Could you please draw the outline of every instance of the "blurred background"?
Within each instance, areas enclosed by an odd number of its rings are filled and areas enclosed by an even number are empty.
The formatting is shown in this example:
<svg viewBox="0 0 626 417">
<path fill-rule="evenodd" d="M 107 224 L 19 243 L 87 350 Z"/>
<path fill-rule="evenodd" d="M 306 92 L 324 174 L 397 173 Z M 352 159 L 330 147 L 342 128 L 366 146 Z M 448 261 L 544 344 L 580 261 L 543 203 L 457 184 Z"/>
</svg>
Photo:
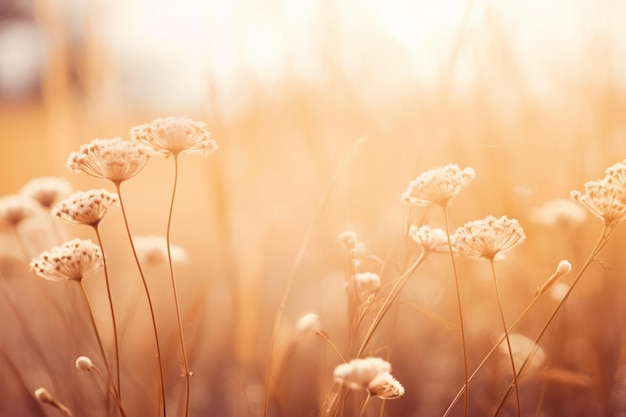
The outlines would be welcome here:
<svg viewBox="0 0 626 417">
<path fill-rule="evenodd" d="M 398 200 L 410 180 L 422 171 L 451 162 L 475 168 L 477 179 L 452 206 L 452 228 L 489 214 L 519 218 L 529 241 L 502 267 L 509 320 L 514 320 L 561 259 L 568 258 L 577 270 L 601 229 L 595 218 L 578 227 L 538 224 L 530 213 L 545 202 L 568 195 L 626 156 L 626 3 L 618 1 L 358 0 L 177 0 L 1 0 L 0 5 L 0 195 L 15 194 L 28 180 L 40 176 L 65 176 L 76 189 L 111 186 L 106 182 L 65 171 L 68 154 L 94 138 L 128 137 L 129 128 L 159 116 L 180 115 L 206 122 L 220 149 L 207 158 L 181 155 L 180 188 L 174 214 L 173 241 L 188 250 L 191 259 L 178 275 L 193 359 L 196 415 L 259 415 L 272 325 L 286 284 L 292 275 L 295 281 L 287 302 L 282 333 L 289 334 L 297 318 L 313 310 L 321 315 L 325 330 L 340 345 L 345 342 L 344 252 L 336 237 L 343 230 L 355 230 L 372 254 L 384 259 L 384 281 L 396 278 L 417 253 L 404 236 L 407 221 L 442 226 L 440 212 L 409 212 Z M 617 414 L 626 401 L 611 394 L 621 365 L 622 309 L 623 235 L 618 232 L 606 251 L 606 266 L 591 268 L 589 280 L 569 323 L 565 318 L 554 340 L 575 340 L 574 353 L 562 353 L 558 365 L 590 377 L 591 384 L 555 381 L 542 415 L 557 415 L 566 397 L 569 416 Z M 388 407 L 394 415 L 441 415 L 462 381 L 458 341 L 453 333 L 417 310 L 399 312 L 407 316 L 393 353 L 408 394 Z M 332 381 L 328 377 L 337 361 L 321 342 L 311 341 L 280 370 L 293 387 L 271 403 L 275 415 L 316 415 Z M 172 161 L 154 157 L 138 176 L 123 186 L 132 229 L 136 234 L 164 234 L 172 179 Z M 466 263 L 466 292 L 473 346 L 472 363 L 478 363 L 498 329 L 490 284 L 481 265 Z M 431 263 L 407 291 L 406 299 L 457 323 L 448 260 Z M 121 214 L 113 212 L 102 231 L 120 271 L 133 267 L 121 227 Z M 45 234 L 46 226 L 34 221 L 23 226 L 33 256 L 59 242 Z M 9 362 L 28 370 L 29 354 L 14 354 L 23 343 L 18 332 L 2 342 Z M 37 305 L 41 283 L 30 276 L 12 290 L 28 305 Z M 537 331 L 553 305 L 547 302 L 525 326 L 530 335 Z M 54 360 L 72 365 L 81 344 L 74 349 L 53 351 Z M 56 386 L 77 410 L 85 406 L 78 395 Z M 64 236 L 90 237 L 90 230 L 68 225 Z M 23 265 L 4 265 L 5 275 L 26 275 Z M 41 374 L 31 370 L 23 378 L 34 389 Z M 473 404 L 478 411 L 495 401 L 486 394 Z M 322 368 L 312 367 L 307 355 L 325 355 Z M 32 315 L 34 329 L 48 326 L 45 315 Z M 74 380 L 78 378 L 71 366 L 54 371 Z M 122 279 L 116 286 L 120 297 L 131 292 Z M 306 242 L 303 259 L 293 266 L 302 242 Z M 599 318 L 585 317 L 586 307 L 599 311 Z M 142 352 L 139 335 L 128 344 Z M 174 365 L 169 383 L 179 388 Z M 3 251 L 17 254 L 7 239 Z M 423 349 L 423 358 L 413 359 L 415 349 Z M 62 330 L 46 337 L 62 340 Z M 595 334 L 590 343 L 582 334 Z"/>
</svg>

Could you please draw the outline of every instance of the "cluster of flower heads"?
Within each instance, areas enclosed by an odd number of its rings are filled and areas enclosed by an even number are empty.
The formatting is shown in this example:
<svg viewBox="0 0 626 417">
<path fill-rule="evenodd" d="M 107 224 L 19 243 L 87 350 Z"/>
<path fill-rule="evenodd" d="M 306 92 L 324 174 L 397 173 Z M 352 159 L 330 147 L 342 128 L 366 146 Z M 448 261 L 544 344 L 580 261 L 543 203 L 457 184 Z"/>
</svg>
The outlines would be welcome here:
<svg viewBox="0 0 626 417">
<path fill-rule="evenodd" d="M 391 374 L 391 367 L 390 363 L 380 358 L 374 357 L 367 357 L 369 358 L 354 359 L 346 363 L 340 364 L 335 368 L 333 373 L 335 381 L 352 389 L 359 390 L 366 390 L 370 395 L 379 397 L 385 399 L 394 399 L 402 396 L 405 392 L 404 388 Z"/>
<path fill-rule="evenodd" d="M 409 235 L 425 252 L 430 253 L 447 252 L 449 251 L 447 234 L 444 230 L 437 228 L 433 228 L 427 225 L 419 226 L 411 225 L 409 229 Z"/>
<path fill-rule="evenodd" d="M 130 132 L 131 138 L 149 145 L 156 151 L 166 156 L 176 156 L 182 152 L 195 152 L 203 155 L 207 155 L 217 149 L 217 144 L 211 137 L 206 123 L 191 120 L 187 118 L 170 116 L 165 118 L 158 118 L 149 123 L 133 127 Z"/>
<path fill-rule="evenodd" d="M 37 275 L 48 280 L 55 281 L 65 281 L 70 280 L 77 281 L 81 281 L 85 276 L 98 270 L 103 266 L 104 259 L 100 247 L 89 240 L 73 239 L 40 254 L 39 257 L 31 261 L 30 267 Z"/>
<path fill-rule="evenodd" d="M 593 180 L 585 183 L 583 191 L 571 191 L 571 198 L 585 206 L 596 216 L 602 220 L 606 226 L 613 226 L 626 218 L 626 160 L 613 165 L 605 170 L 605 177 L 599 180 Z"/>
</svg>

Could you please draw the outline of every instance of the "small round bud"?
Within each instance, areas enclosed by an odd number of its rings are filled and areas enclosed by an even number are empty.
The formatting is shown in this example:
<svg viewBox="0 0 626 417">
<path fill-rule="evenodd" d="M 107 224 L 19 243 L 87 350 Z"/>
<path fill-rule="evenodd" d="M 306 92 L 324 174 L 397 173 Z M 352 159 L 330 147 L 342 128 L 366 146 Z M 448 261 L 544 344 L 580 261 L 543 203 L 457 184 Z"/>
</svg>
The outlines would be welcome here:
<svg viewBox="0 0 626 417">
<path fill-rule="evenodd" d="M 571 263 L 566 260 L 562 260 L 558 265 L 557 270 L 557 274 L 558 272 L 559 276 L 565 275 L 570 273 L 572 268 Z"/>
<path fill-rule="evenodd" d="M 81 356 L 76 359 L 76 368 L 80 370 L 86 371 L 90 371 L 93 366 L 91 359 L 85 356 Z"/>
<path fill-rule="evenodd" d="M 54 402 L 54 398 L 52 396 L 48 391 L 46 388 L 40 387 L 34 391 L 35 396 L 37 400 L 43 403 L 49 403 L 49 404 Z"/>
<path fill-rule="evenodd" d="M 313 313 L 309 313 L 301 317 L 297 322 L 295 332 L 296 336 L 300 336 L 320 330 L 321 325 L 320 320 L 318 315 Z"/>
</svg>

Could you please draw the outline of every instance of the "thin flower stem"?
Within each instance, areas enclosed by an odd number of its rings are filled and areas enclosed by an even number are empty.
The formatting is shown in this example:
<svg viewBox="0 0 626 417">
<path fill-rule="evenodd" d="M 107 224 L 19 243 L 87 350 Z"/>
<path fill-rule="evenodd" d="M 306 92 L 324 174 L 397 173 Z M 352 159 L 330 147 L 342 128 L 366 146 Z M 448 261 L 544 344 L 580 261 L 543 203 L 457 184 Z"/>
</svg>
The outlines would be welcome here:
<svg viewBox="0 0 626 417">
<path fill-rule="evenodd" d="M 390 291 L 378 312 L 372 322 L 355 357 L 360 358 L 363 354 L 369 342 L 380 322 L 410 278 L 412 274 L 423 261 L 426 257 L 426 253 L 423 251 L 418 258 L 402 275 L 396 282 Z"/>
<path fill-rule="evenodd" d="M 330 345 L 333 350 L 337 353 L 341 360 L 345 363 L 347 362 L 346 360 L 337 347 L 330 339 L 327 334 L 318 330 L 317 329 L 316 334 Z"/>
<path fill-rule="evenodd" d="M 179 301 L 174 274 L 171 252 L 171 240 L 170 238 L 173 210 L 177 187 L 178 177 L 178 154 L 174 154 L 174 181 L 168 216 L 166 239 L 169 270 L 171 281 L 177 321 L 180 346 L 182 352 L 185 380 L 185 397 L 184 416 L 189 417 L 190 391 L 190 371 L 187 353 L 185 345 L 183 329 L 180 311 Z"/>
<path fill-rule="evenodd" d="M 602 248 L 607 244 L 608 240 L 616 225 L 617 224 L 604 224 L 603 229 L 594 247 L 568 289 L 551 314 L 539 333 L 534 342 L 535 344 L 533 348 L 522 364 L 520 368 L 517 372 L 517 377 L 521 374 L 534 354 L 537 350 L 539 342 L 558 313 L 569 297 L 572 291 L 579 281 L 583 274 L 595 259 L 595 258 Z M 507 391 L 501 400 L 493 416 L 496 417 L 512 390 L 514 382 L 512 382 L 509 386 Z"/>
<path fill-rule="evenodd" d="M 27 263 L 31 260 L 31 255 L 24 240 L 18 230 L 17 226 L 16 226 L 11 227 L 11 228 L 18 244 L 18 246 L 22 255 Z"/>
<path fill-rule="evenodd" d="M 452 265 L 455 284 L 457 302 L 459 318 L 459 322 L 462 346 L 463 353 L 464 369 L 465 390 L 464 391 L 464 416 L 468 417 L 469 411 L 469 382 L 468 359 L 463 312 L 461 292 L 459 279 L 456 264 L 454 252 L 450 236 L 448 208 L 447 204 L 442 206 L 446 231 L 447 241 Z"/>
<path fill-rule="evenodd" d="M 163 372 L 162 358 L 154 310 L 152 301 L 144 273 L 137 254 L 130 229 L 122 196 L 120 183 L 115 183 L 116 189 L 118 195 L 123 218 L 128 237 L 136 264 L 138 269 L 146 296 L 149 308 L 155 341 L 159 374 L 160 394 L 159 400 L 162 404 L 163 417 L 166 417 L 166 411 L 165 388 Z"/>
<path fill-rule="evenodd" d="M 513 373 L 517 406 L 517 416 L 521 417 L 521 405 L 519 391 L 519 384 L 514 359 L 510 342 L 509 333 L 507 328 L 506 321 L 503 310 L 495 268 L 495 262 L 493 257 L 489 259 L 491 267 L 493 280 L 498 306 L 500 316 L 503 328 L 509 356 L 511 367 Z"/>
<path fill-rule="evenodd" d="M 125 410 L 121 401 L 121 397 L 120 397 L 118 392 L 117 394 L 109 384 L 109 390 L 111 394 L 115 400 L 121 413 L 123 417 L 127 417 L 127 414 Z M 107 384 L 103 374 L 102 373 L 98 367 L 94 365 L 92 365 L 91 369 L 93 369 L 96 374 L 97 374 L 99 378 L 104 384 L 106 386 Z"/>
<path fill-rule="evenodd" d="M 359 417 L 364 417 L 365 415 L 367 406 L 369 401 L 371 397 L 372 396 L 368 393 L 366 400 L 365 400 L 360 412 Z"/>
<path fill-rule="evenodd" d="M 100 351 L 107 370 L 108 376 L 108 380 L 107 385 L 110 386 L 112 392 L 114 397 L 119 395 L 116 388 L 114 383 L 112 381 L 112 373 L 110 365 L 98 330 L 93 311 L 89 298 L 82 282 L 83 281 L 77 281 L 81 290 L 82 295 L 87 307 L 92 326 L 94 330 Z"/>
<path fill-rule="evenodd" d="M 119 398 L 121 401 L 121 387 L 120 364 L 118 334 L 117 325 L 113 303 L 107 264 L 106 257 L 104 255 L 104 251 L 98 226 L 96 223 L 93 227 L 101 250 L 103 254 L 103 267 L 105 278 L 106 288 L 112 322 L 114 340 L 115 354 L 116 365 L 117 387 Z"/>
</svg>

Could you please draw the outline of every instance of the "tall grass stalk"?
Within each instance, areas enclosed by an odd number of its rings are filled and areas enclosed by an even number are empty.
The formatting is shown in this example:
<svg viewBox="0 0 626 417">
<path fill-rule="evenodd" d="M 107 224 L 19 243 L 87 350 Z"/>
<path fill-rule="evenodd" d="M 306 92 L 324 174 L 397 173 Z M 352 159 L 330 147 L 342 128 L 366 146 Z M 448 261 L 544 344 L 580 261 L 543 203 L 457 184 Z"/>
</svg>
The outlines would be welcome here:
<svg viewBox="0 0 626 417">
<path fill-rule="evenodd" d="M 152 300 L 142 267 L 139 260 L 132 237 L 129 225 L 121 191 L 121 186 L 119 182 L 115 182 L 116 191 L 119 197 L 120 206 L 127 234 L 131 247 L 134 259 L 138 269 L 146 296 L 149 308 L 155 341 L 157 356 L 160 390 L 159 401 L 161 404 L 163 413 L 163 417 L 166 417 L 167 413 L 166 407 L 165 386 L 163 372 L 162 358 L 160 345 L 154 310 Z"/>
</svg>

